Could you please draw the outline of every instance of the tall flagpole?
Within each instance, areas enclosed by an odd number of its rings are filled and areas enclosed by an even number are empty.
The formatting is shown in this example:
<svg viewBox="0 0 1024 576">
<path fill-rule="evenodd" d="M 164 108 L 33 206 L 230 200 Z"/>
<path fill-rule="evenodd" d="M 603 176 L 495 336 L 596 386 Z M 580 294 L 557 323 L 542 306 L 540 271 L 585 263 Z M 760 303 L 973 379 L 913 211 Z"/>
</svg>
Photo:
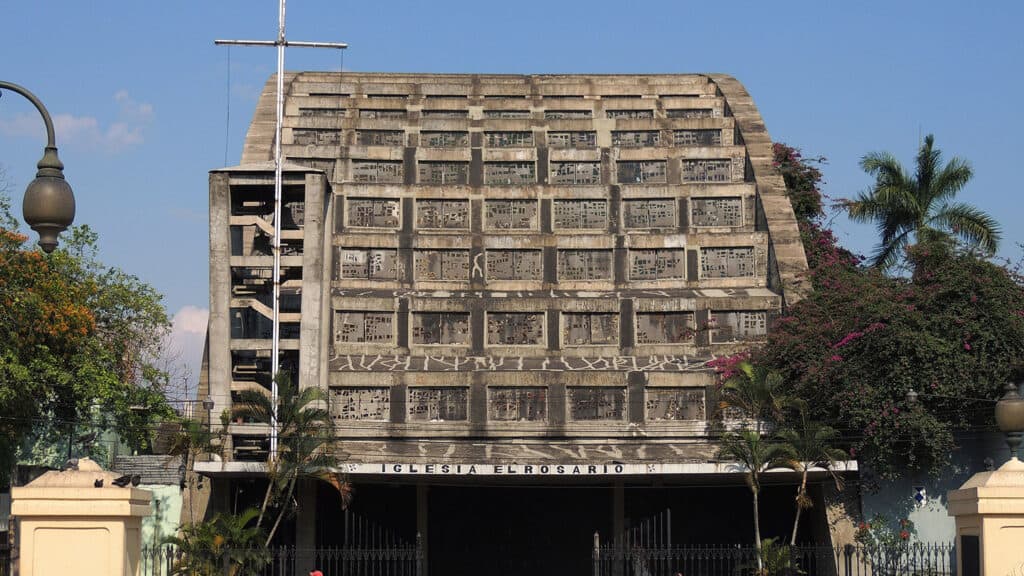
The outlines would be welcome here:
<svg viewBox="0 0 1024 576">
<path fill-rule="evenodd" d="M 342 49 L 348 48 L 346 43 L 306 42 L 287 42 L 285 33 L 286 13 L 286 0 L 279 0 L 278 34 L 276 41 L 242 40 L 215 40 L 215 45 L 275 46 L 277 50 L 276 93 L 276 120 L 274 146 L 274 236 L 272 240 L 273 264 L 272 342 L 271 359 L 271 404 L 270 459 L 276 459 L 278 446 L 278 385 L 277 381 L 280 365 L 280 299 L 281 277 L 281 252 L 283 187 L 282 164 L 282 140 L 284 105 L 284 70 L 285 48 L 291 46 L 302 47 Z"/>
</svg>

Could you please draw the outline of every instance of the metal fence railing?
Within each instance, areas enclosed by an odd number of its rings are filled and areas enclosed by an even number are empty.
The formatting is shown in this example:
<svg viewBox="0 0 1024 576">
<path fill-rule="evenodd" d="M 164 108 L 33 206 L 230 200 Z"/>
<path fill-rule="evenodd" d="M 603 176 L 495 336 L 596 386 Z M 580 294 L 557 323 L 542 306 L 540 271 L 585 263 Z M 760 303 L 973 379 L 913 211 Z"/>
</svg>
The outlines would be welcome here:
<svg viewBox="0 0 1024 576">
<path fill-rule="evenodd" d="M 802 546 L 788 548 L 784 554 L 764 559 L 765 574 L 791 576 L 956 576 L 956 561 L 954 545 L 916 543 L 894 550 L 869 550 L 861 546 L 849 545 L 840 547 Z M 654 548 L 627 548 L 610 543 L 606 545 L 597 544 L 593 551 L 593 576 L 731 576 L 755 574 L 757 567 L 757 552 L 752 546 L 670 546 Z"/>
<path fill-rule="evenodd" d="M 169 576 L 177 574 L 192 574 L 190 567 L 200 566 L 198 571 L 227 576 L 306 576 L 310 570 L 316 569 L 326 574 L 343 574 L 349 576 L 422 576 L 423 558 L 421 544 L 403 544 L 382 548 L 329 548 L 307 549 L 291 547 L 270 548 L 262 560 L 253 560 L 254 555 L 241 550 L 222 549 L 199 558 L 186 558 L 174 545 L 162 545 L 143 549 L 140 561 L 140 576 Z"/>
</svg>

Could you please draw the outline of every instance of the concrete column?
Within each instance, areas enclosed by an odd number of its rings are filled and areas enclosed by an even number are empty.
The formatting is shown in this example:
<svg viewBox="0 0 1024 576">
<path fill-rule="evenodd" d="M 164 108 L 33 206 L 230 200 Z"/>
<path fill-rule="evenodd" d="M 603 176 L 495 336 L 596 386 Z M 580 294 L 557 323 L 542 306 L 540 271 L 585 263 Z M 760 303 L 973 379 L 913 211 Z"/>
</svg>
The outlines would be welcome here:
<svg viewBox="0 0 1024 576">
<path fill-rule="evenodd" d="M 964 576 L 1020 574 L 1024 569 L 1024 522 L 1024 463 L 1014 457 L 997 470 L 975 474 L 959 489 L 948 492 L 949 514 L 956 518 L 957 574 Z"/>
<path fill-rule="evenodd" d="M 416 520 L 417 532 L 420 536 L 423 553 L 423 573 L 419 576 L 428 576 L 429 570 L 429 524 L 428 520 L 429 500 L 429 487 L 421 482 L 416 485 Z"/>
<path fill-rule="evenodd" d="M 317 494 L 319 482 L 314 480 L 300 480 L 297 489 L 297 498 L 299 510 L 296 520 L 295 546 L 297 550 L 296 563 L 296 574 L 302 575 L 320 567 L 314 565 L 313 555 L 303 551 L 311 551 L 317 547 Z"/>
</svg>

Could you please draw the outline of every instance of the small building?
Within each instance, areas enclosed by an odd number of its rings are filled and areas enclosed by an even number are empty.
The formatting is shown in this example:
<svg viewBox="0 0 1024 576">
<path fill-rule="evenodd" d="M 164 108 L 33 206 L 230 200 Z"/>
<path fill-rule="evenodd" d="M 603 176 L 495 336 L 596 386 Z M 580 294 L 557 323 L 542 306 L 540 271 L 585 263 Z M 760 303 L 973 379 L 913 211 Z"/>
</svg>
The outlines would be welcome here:
<svg viewBox="0 0 1024 576">
<path fill-rule="evenodd" d="M 185 468 L 181 456 L 157 455 L 125 455 L 113 457 L 112 472 L 122 476 L 140 476 L 139 487 L 152 493 L 151 502 L 151 515 L 142 518 L 141 529 L 141 542 L 144 547 L 160 546 L 164 538 L 175 535 L 180 524 L 190 522 L 188 511 L 183 509 L 184 497 L 183 492 L 185 476 Z"/>
<path fill-rule="evenodd" d="M 735 79 L 722 75 L 479 75 L 304 72 L 286 75 L 280 319 L 281 364 L 301 386 L 327 390 L 343 469 L 356 485 L 355 504 L 343 515 L 330 488 L 303 487 L 296 528 L 281 535 L 307 547 L 338 544 L 372 530 L 423 540 L 431 571 L 457 574 L 463 565 L 493 566 L 492 572 L 578 573 L 587 566 L 595 531 L 609 539 L 671 509 L 669 529 L 677 543 L 750 543 L 749 494 L 737 469 L 717 462 L 712 422 L 717 406 L 711 359 L 736 354 L 765 339 L 774 316 L 800 297 L 807 263 L 782 178 L 773 168 L 770 136 L 749 94 Z M 242 164 L 210 173 L 210 314 L 207 366 L 200 397 L 211 394 L 218 415 L 242 389 L 270 390 L 274 187 L 275 79 L 270 79 L 260 99 L 245 142 Z M 215 480 L 212 501 L 226 509 L 258 496 L 258 475 L 268 450 L 268 428 L 238 421 L 230 426 L 233 451 L 224 462 L 198 465 Z M 768 485 L 762 524 L 767 532 L 787 533 L 792 523 L 792 479 L 782 474 Z M 826 517 L 820 512 L 801 539 L 828 541 Z"/>
</svg>

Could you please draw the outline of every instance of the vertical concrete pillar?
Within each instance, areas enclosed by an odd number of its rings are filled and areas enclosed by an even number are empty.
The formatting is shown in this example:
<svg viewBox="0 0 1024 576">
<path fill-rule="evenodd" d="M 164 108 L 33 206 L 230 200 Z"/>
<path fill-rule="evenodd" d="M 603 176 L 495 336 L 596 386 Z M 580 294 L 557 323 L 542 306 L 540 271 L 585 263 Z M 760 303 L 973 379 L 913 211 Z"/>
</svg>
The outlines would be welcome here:
<svg viewBox="0 0 1024 576">
<path fill-rule="evenodd" d="M 23 576 L 65 576 L 69 574 L 88 576 L 138 576 L 140 568 L 142 517 L 150 515 L 151 492 L 128 486 L 124 488 L 111 484 L 119 475 L 104 471 L 94 461 L 84 458 L 79 460 L 78 470 L 48 472 L 27 486 L 12 488 L 12 514 L 20 518 L 20 541 L 18 575 Z"/>
<path fill-rule="evenodd" d="M 421 482 L 416 485 L 416 510 L 417 532 L 420 536 L 420 541 L 422 548 L 422 554 L 423 570 L 421 576 L 428 576 L 429 570 L 429 524 L 428 520 L 429 500 L 429 487 Z"/>
<path fill-rule="evenodd" d="M 299 511 L 296 521 L 295 545 L 296 549 L 296 574 L 303 575 L 321 567 L 315 565 L 315 559 L 312 552 L 317 546 L 317 528 L 318 524 L 317 511 L 318 502 L 317 494 L 319 481 L 305 479 L 300 481 L 297 487 L 297 496 Z"/>
<path fill-rule="evenodd" d="M 1024 503 L 1024 463 L 1014 457 L 997 470 L 975 474 L 959 489 L 948 492 L 948 513 L 956 518 L 957 574 L 964 576 L 1021 574 L 1024 570 Z"/>
</svg>

